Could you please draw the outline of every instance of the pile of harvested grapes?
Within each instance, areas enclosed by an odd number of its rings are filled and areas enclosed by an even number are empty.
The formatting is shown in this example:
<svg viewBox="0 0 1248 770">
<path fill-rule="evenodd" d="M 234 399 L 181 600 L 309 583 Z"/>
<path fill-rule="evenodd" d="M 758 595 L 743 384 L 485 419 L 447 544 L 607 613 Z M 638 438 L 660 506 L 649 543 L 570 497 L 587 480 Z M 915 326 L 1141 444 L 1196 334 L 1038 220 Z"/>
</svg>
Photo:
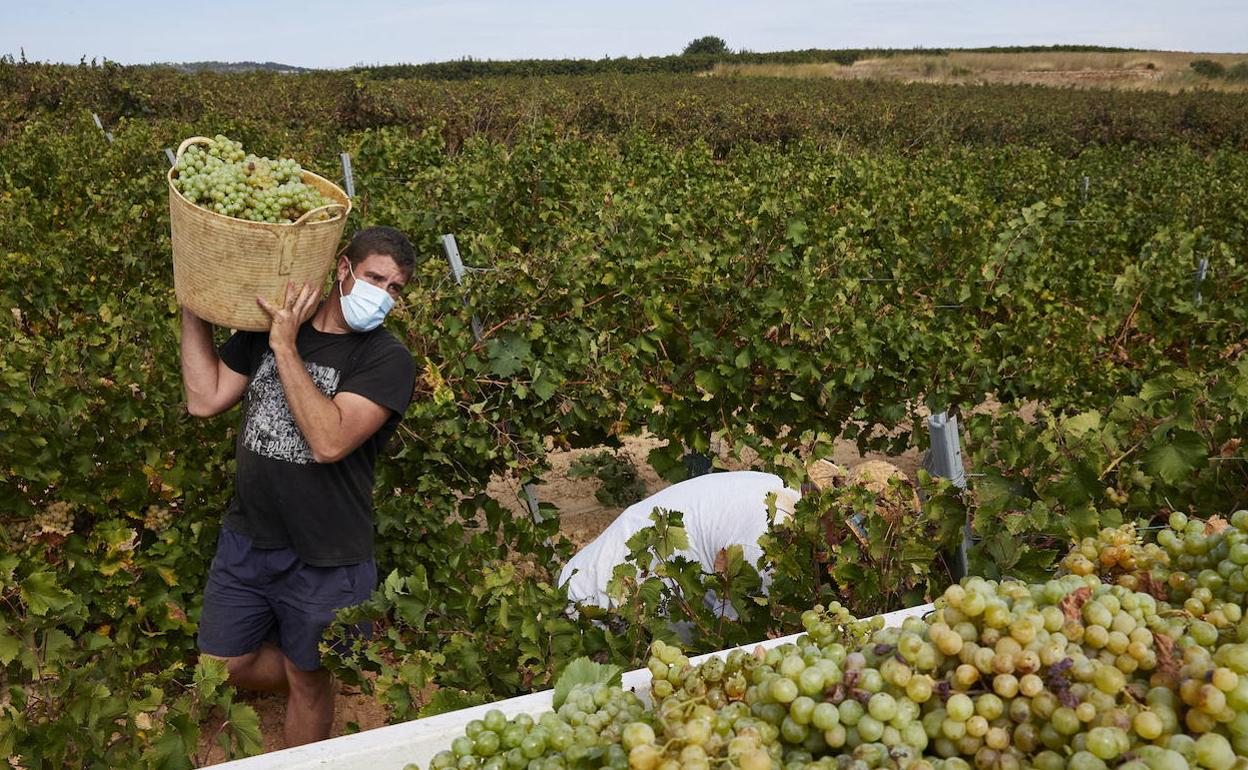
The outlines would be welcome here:
<svg viewBox="0 0 1248 770">
<path fill-rule="evenodd" d="M 254 221 L 275 224 L 293 222 L 305 213 L 332 202 L 315 187 L 303 182 L 303 170 L 296 161 L 289 159 L 272 160 L 245 153 L 241 144 L 222 135 L 218 135 L 205 145 L 191 145 L 178 158 L 172 173 L 172 184 L 188 201 L 219 214 Z"/>
<path fill-rule="evenodd" d="M 1130 524 L 1078 542 L 1052 580 L 1035 584 L 967 578 L 937 599 L 934 612 L 891 629 L 852 619 L 841 607 L 816 607 L 802 617 L 806 632 L 797 643 L 749 654 L 738 650 L 695 666 L 673 646 L 655 641 L 649 663 L 653 706 L 647 708 L 636 695 L 608 685 L 578 688 L 556 712 L 507 720 L 496 710 L 433 760 L 433 770 L 569 770 L 575 768 L 622 770 L 868 770 L 887 767 L 902 770 L 1103 770 L 1112 767 L 1134 770 L 1232 769 L 1248 767 L 1248 625 L 1242 610 L 1248 582 L 1248 511 L 1238 511 L 1230 521 L 1198 521 L 1176 513 L 1149 543 Z"/>
</svg>

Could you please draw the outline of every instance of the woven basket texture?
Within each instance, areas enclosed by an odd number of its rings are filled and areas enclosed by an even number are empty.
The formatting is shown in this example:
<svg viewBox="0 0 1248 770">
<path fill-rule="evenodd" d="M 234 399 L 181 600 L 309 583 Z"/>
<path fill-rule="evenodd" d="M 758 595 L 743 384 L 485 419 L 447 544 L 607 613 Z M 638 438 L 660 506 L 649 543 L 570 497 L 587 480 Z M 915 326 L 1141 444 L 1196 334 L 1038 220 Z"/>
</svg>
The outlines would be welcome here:
<svg viewBox="0 0 1248 770">
<path fill-rule="evenodd" d="M 175 291 L 178 302 L 209 322 L 235 330 L 267 331 L 271 320 L 255 301 L 262 296 L 274 305 L 283 302 L 288 282 L 323 284 L 333 264 L 351 206 L 350 198 L 337 185 L 305 169 L 302 181 L 317 188 L 333 203 L 334 217 L 326 221 L 283 224 L 259 223 L 218 214 L 194 204 L 173 187 L 173 169 L 169 169 L 168 181 Z M 185 141 L 178 153 L 179 157 L 188 145 L 200 138 Z"/>
</svg>

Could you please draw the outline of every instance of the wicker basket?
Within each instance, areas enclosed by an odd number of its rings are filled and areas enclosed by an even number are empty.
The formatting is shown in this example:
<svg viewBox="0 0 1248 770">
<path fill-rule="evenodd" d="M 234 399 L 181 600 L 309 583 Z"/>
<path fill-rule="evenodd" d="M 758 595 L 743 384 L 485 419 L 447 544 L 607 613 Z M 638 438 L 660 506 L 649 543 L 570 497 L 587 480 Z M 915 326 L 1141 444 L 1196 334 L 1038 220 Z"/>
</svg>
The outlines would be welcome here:
<svg viewBox="0 0 1248 770">
<path fill-rule="evenodd" d="M 197 315 L 217 325 L 240 330 L 267 331 L 271 323 L 268 315 L 257 305 L 256 297 L 264 297 L 272 304 L 282 303 L 288 282 L 322 284 L 331 269 L 351 206 L 350 199 L 337 185 L 305 169 L 302 181 L 317 188 L 333 202 L 303 215 L 297 222 L 282 224 L 259 223 L 218 214 L 188 201 L 173 185 L 173 168 L 167 174 L 169 193 L 175 293 L 179 302 Z M 192 144 L 212 141 L 201 136 L 186 139 L 178 148 L 178 158 Z M 334 212 L 332 219 L 310 223 L 309 218 L 322 211 Z"/>
</svg>

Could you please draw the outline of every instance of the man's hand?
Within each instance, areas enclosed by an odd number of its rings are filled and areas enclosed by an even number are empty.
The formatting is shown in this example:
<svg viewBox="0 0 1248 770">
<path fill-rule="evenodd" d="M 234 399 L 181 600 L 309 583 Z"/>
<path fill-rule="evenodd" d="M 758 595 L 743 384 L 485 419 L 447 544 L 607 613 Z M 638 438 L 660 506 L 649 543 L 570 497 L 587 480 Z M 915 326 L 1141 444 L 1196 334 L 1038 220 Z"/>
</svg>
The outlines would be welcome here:
<svg viewBox="0 0 1248 770">
<path fill-rule="evenodd" d="M 285 299 L 281 307 L 276 308 L 262 297 L 257 297 L 257 304 L 271 317 L 271 326 L 269 334 L 270 347 L 276 352 L 283 350 L 294 350 L 298 329 L 315 314 L 319 299 L 319 294 L 316 287 L 309 283 L 304 283 L 296 294 L 293 282 L 288 282 Z"/>
</svg>

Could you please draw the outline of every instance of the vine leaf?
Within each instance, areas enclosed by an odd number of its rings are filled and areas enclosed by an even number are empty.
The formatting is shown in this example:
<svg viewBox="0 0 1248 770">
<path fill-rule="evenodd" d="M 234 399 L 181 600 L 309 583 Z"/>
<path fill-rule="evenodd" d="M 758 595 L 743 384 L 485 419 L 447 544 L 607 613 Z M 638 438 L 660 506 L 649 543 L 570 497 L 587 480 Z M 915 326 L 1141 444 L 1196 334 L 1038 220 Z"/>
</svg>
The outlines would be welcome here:
<svg viewBox="0 0 1248 770">
<path fill-rule="evenodd" d="M 796 246 L 803 245 L 806 241 L 806 236 L 808 229 L 807 223 L 801 219 L 794 219 L 789 221 L 787 227 L 786 236 L 790 243 Z"/>
<path fill-rule="evenodd" d="M 21 641 L 16 637 L 8 634 L 0 635 L 0 665 L 6 666 L 13 661 L 21 650 Z"/>
<path fill-rule="evenodd" d="M 491 372 L 502 377 L 508 377 L 514 375 L 522 369 L 526 361 L 532 358 L 532 349 L 529 340 L 515 334 L 509 334 L 500 339 L 492 339 L 486 344 L 491 364 Z"/>
<path fill-rule="evenodd" d="M 233 739 L 237 741 L 241 753 L 246 756 L 260 753 L 263 749 L 260 721 L 257 713 L 251 705 L 244 703 L 233 703 L 229 709 L 229 721 Z M 224 735 L 221 736 L 227 744 L 231 737 Z"/>
<path fill-rule="evenodd" d="M 561 707 L 573 689 L 578 686 L 589 686 L 600 684 L 611 686 L 620 684 L 623 670 L 619 666 L 594 662 L 586 657 L 579 657 L 567 665 L 556 681 L 553 696 L 553 708 L 557 710 Z"/>
<path fill-rule="evenodd" d="M 57 585 L 55 574 L 45 571 L 39 571 L 33 573 L 22 582 L 20 592 L 21 599 L 32 614 L 40 616 L 46 615 L 49 610 L 58 611 L 66 607 L 72 600 L 72 594 Z"/>
<path fill-rule="evenodd" d="M 1145 466 L 1149 472 L 1161 477 L 1168 484 L 1178 483 L 1205 461 L 1207 456 L 1205 443 L 1198 434 L 1188 431 L 1176 431 L 1167 442 L 1154 447 L 1145 455 Z"/>
</svg>

